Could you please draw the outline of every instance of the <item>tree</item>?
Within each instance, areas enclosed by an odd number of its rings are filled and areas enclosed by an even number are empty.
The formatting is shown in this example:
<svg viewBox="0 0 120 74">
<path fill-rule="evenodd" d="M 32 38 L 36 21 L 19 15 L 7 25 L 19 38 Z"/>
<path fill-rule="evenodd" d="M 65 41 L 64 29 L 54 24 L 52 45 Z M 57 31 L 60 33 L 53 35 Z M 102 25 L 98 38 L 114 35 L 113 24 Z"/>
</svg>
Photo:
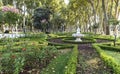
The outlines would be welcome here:
<svg viewBox="0 0 120 74">
<path fill-rule="evenodd" d="M 34 26 L 36 29 L 39 29 L 43 32 L 47 32 L 50 25 L 49 22 L 51 11 L 49 9 L 45 8 L 37 8 L 34 12 L 33 20 Z"/>
<path fill-rule="evenodd" d="M 54 15 L 54 18 L 51 20 L 53 31 L 57 32 L 60 31 L 62 31 L 60 32 L 64 31 L 65 27 L 64 23 L 65 25 L 65 19 L 64 19 L 59 15 L 55 14 L 57 15 Z"/>
<path fill-rule="evenodd" d="M 0 12 L 0 23 L 3 23 L 4 21 L 4 14 L 1 10 Z"/>
<path fill-rule="evenodd" d="M 0 0 L 0 8 L 3 4 L 2 0 Z"/>
<path fill-rule="evenodd" d="M 2 11 L 4 14 L 4 22 L 10 24 L 8 25 L 13 24 L 17 23 L 15 22 L 18 21 L 19 16 L 20 18 L 19 10 L 11 6 L 4 6 L 2 7 Z"/>
</svg>

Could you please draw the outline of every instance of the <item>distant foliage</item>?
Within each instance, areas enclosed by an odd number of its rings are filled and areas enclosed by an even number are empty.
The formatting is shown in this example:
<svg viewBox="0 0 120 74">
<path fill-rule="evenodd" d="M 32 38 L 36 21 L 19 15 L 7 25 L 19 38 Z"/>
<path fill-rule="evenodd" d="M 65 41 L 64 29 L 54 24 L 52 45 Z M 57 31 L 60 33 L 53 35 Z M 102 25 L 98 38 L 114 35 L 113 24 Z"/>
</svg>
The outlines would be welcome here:
<svg viewBox="0 0 120 74">
<path fill-rule="evenodd" d="M 4 19 L 4 15 L 2 11 L 0 11 L 0 23 L 3 23 Z"/>
<path fill-rule="evenodd" d="M 2 9 L 3 12 L 10 12 L 14 13 L 19 14 L 19 10 L 11 6 L 3 6 Z"/>
<path fill-rule="evenodd" d="M 113 18 L 109 20 L 109 23 L 113 25 L 118 25 L 120 21 L 114 18 Z"/>
<path fill-rule="evenodd" d="M 34 12 L 33 20 L 34 24 L 34 26 L 36 29 L 40 29 L 41 31 L 46 32 L 50 26 L 49 19 L 50 19 L 50 15 L 51 13 L 49 9 L 41 8 L 37 8 Z"/>
<path fill-rule="evenodd" d="M 10 5 L 1 7 L 1 12 L 2 12 L 4 16 L 4 20 L 2 20 L 6 23 L 11 24 L 17 23 L 16 22 L 20 16 L 19 10 L 18 9 L 13 7 L 14 6 L 8 6 Z"/>
</svg>

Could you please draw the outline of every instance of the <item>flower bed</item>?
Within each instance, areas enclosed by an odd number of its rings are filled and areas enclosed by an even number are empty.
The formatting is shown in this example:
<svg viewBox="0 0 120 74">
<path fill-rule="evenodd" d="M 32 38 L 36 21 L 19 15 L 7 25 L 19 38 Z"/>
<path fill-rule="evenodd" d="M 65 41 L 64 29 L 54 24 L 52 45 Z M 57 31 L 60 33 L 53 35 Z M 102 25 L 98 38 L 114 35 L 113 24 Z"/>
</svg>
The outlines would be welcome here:
<svg viewBox="0 0 120 74">
<path fill-rule="evenodd" d="M 6 39 L 1 39 L 0 44 L 5 43 L 5 46 L 1 45 L 2 49 L 0 49 L 0 72 L 4 74 L 26 74 L 30 73 L 34 74 L 39 73 L 42 69 L 43 68 L 47 66 L 53 58 L 54 59 L 57 55 L 58 57 L 59 53 L 55 47 L 53 46 L 46 46 L 47 44 L 46 40 L 46 36 L 42 34 L 42 35 L 40 34 L 38 35 L 31 36 L 33 35 L 28 36 L 28 35 L 25 37 L 13 39 L 5 38 Z"/>
<path fill-rule="evenodd" d="M 63 42 L 76 44 L 82 44 L 91 43 L 95 43 L 97 41 L 95 39 L 86 37 L 82 38 L 81 37 L 82 41 L 75 41 L 75 38 L 73 37 L 67 37 L 62 39 L 63 41 Z"/>
<path fill-rule="evenodd" d="M 38 71 L 43 68 L 47 66 L 51 60 L 52 59 L 56 56 L 58 55 L 56 48 L 50 46 L 48 47 L 37 48 L 37 47 L 33 49 L 29 49 L 31 50 L 24 48 L 23 47 L 22 52 L 12 53 L 14 52 L 5 53 L 5 51 L 3 55 L 2 53 L 1 65 L 0 66 L 1 66 L 1 70 L 0 71 L 4 73 L 17 74 L 22 73 L 26 73 L 30 71 L 32 71 L 32 69 L 36 69 L 37 70 L 38 68 Z M 28 50 L 30 51 L 27 51 Z"/>
<path fill-rule="evenodd" d="M 120 52 L 120 47 L 118 46 L 114 46 L 110 43 L 108 44 L 98 44 L 100 45 L 97 45 L 103 49 L 107 50 L 116 51 Z M 117 44 L 116 43 L 116 45 L 117 45 Z"/>
<path fill-rule="evenodd" d="M 116 54 L 120 55 L 118 54 L 120 53 L 112 51 L 108 53 L 109 52 L 107 52 L 101 48 L 96 44 L 93 44 L 93 46 L 97 51 L 100 55 L 100 57 L 104 60 L 105 64 L 112 68 L 113 69 L 115 74 L 119 74 L 120 72 L 120 63 L 116 61 L 118 60 L 119 61 L 117 57 L 118 56 L 114 56 L 115 54 L 118 55 Z"/>
<path fill-rule="evenodd" d="M 76 68 L 77 64 L 78 52 L 78 46 L 76 46 L 78 45 L 74 46 L 73 50 L 68 61 L 66 66 L 65 67 L 65 73 L 63 74 L 76 74 Z"/>
<path fill-rule="evenodd" d="M 74 47 L 72 51 L 65 54 L 61 55 L 52 61 L 47 68 L 43 69 L 42 73 L 40 74 L 75 74 L 76 72 L 77 59 L 78 55 L 78 51 L 77 47 L 79 46 L 74 46 Z"/>
<path fill-rule="evenodd" d="M 63 44 L 51 42 L 48 42 L 48 45 L 54 46 L 58 49 L 62 49 L 69 48 L 73 48 L 73 45 Z"/>
</svg>

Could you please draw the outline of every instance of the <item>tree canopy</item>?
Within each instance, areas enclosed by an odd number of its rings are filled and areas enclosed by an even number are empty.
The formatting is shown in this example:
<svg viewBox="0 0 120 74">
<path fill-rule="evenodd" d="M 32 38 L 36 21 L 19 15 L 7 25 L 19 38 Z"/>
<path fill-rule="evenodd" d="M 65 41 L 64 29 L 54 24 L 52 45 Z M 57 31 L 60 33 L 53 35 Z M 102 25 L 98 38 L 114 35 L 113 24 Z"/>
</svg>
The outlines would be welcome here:
<svg viewBox="0 0 120 74">
<path fill-rule="evenodd" d="M 29 16 L 28 20 L 29 19 L 32 18 L 34 14 L 34 19 L 36 19 L 37 22 L 35 23 L 35 20 L 32 21 L 34 22 L 30 22 L 35 24 L 34 25 L 35 26 L 39 23 L 44 19 L 46 19 L 46 21 L 50 20 L 49 21 L 53 26 L 51 27 L 54 27 L 59 26 L 57 22 L 59 21 L 54 21 L 52 20 L 57 19 L 56 16 L 59 16 L 58 20 L 61 19 L 65 21 L 65 22 L 61 24 L 63 24 L 67 26 L 72 25 L 76 25 L 77 21 L 79 21 L 80 22 L 79 27 L 80 25 L 84 32 L 90 31 L 90 32 L 94 31 L 92 26 L 95 25 L 95 26 L 99 24 L 98 30 L 101 31 L 105 32 L 105 34 L 109 34 L 109 20 L 113 18 L 117 19 L 119 22 L 119 13 L 120 7 L 119 3 L 120 1 L 118 0 L 67 0 L 70 2 L 67 4 L 65 4 L 64 0 L 1 0 L 0 2 L 0 6 L 7 5 L 14 5 L 13 2 L 16 1 L 16 8 L 18 8 L 21 12 L 22 14 L 22 6 L 25 4 L 27 8 L 26 13 L 27 11 L 27 16 Z M 37 28 L 41 28 L 39 24 L 39 27 L 36 27 Z M 44 12 L 46 13 L 41 13 Z"/>
</svg>

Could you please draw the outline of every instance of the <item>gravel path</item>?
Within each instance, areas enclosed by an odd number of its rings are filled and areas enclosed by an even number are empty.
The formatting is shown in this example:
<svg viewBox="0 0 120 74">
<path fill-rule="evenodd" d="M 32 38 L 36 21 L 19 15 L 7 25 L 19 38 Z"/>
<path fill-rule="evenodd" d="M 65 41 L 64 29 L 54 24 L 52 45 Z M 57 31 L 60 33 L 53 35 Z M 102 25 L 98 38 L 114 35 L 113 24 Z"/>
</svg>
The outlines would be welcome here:
<svg viewBox="0 0 120 74">
<path fill-rule="evenodd" d="M 79 44 L 78 48 L 79 50 L 78 62 L 77 69 L 77 74 L 113 74 L 112 71 L 113 70 L 109 68 L 105 66 L 105 65 L 101 59 L 98 54 L 95 50 L 96 49 L 93 49 L 91 44 Z"/>
</svg>

